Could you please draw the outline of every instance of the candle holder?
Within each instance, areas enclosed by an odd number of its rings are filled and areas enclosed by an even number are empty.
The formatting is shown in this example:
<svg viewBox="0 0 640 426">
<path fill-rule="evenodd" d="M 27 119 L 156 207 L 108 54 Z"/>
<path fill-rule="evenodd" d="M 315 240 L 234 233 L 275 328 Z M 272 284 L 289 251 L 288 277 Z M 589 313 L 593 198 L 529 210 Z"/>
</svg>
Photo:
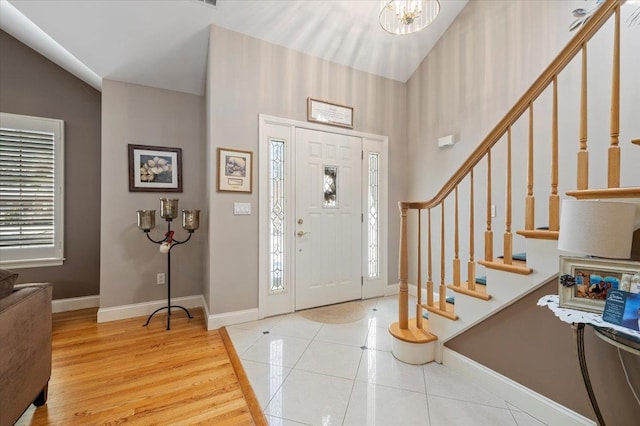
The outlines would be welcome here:
<svg viewBox="0 0 640 426">
<path fill-rule="evenodd" d="M 191 209 L 182 209 L 182 228 L 188 232 L 188 237 L 181 241 L 174 238 L 175 231 L 171 230 L 171 222 L 177 217 L 178 211 L 178 199 L 174 199 L 160 198 L 160 204 L 161 217 L 167 222 L 167 231 L 162 239 L 156 240 L 149 235 L 150 231 L 155 227 L 155 210 L 137 210 L 137 227 L 144 232 L 149 241 L 159 245 L 160 252 L 167 254 L 167 305 L 157 309 L 149 316 L 146 322 L 143 326 L 147 326 L 155 314 L 162 310 L 167 309 L 168 313 L 167 318 L 167 326 L 166 330 L 170 330 L 170 321 L 172 313 L 171 308 L 178 308 L 183 310 L 187 314 L 189 319 L 194 318 L 185 307 L 177 305 L 171 305 L 171 252 L 174 247 L 185 243 L 190 240 L 192 235 L 199 227 L 199 210 Z"/>
</svg>

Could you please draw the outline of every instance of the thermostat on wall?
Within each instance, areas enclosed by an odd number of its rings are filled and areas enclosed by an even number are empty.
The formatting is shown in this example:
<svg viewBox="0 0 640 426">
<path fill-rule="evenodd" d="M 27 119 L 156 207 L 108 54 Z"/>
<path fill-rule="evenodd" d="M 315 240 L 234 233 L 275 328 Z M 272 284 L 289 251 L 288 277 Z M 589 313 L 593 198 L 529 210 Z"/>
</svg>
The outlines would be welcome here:
<svg viewBox="0 0 640 426">
<path fill-rule="evenodd" d="M 453 135 L 447 135 L 449 136 L 442 137 L 438 139 L 438 147 L 440 148 L 449 146 L 453 146 L 455 143 L 455 136 Z"/>
</svg>

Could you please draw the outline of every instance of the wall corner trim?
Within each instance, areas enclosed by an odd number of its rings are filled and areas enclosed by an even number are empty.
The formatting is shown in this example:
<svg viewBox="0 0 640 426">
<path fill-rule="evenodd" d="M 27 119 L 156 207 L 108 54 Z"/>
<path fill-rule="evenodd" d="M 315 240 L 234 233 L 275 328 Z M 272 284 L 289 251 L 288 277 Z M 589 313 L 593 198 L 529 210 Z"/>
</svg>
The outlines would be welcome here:
<svg viewBox="0 0 640 426">
<path fill-rule="evenodd" d="M 470 359 L 444 346 L 443 351 L 443 365 L 480 384 L 484 388 L 535 417 L 546 424 L 581 425 L 596 426 L 595 422 L 520 384 Z"/>
<path fill-rule="evenodd" d="M 259 313 L 258 308 L 243 310 L 224 313 L 209 315 L 207 317 L 207 330 L 216 330 L 222 327 L 247 322 L 259 320 Z"/>
<path fill-rule="evenodd" d="M 104 308 L 99 308 L 97 315 L 97 323 L 109 322 L 117 320 L 149 315 L 155 310 L 167 305 L 166 299 L 160 300 L 126 305 Z M 206 305 L 203 295 L 194 295 L 196 296 L 176 297 L 171 299 L 172 304 L 180 305 L 186 308 L 201 308 Z"/>
<path fill-rule="evenodd" d="M 93 296 L 76 297 L 72 298 L 58 299 L 52 301 L 52 313 L 58 313 L 82 309 L 93 308 L 99 307 L 100 297 L 99 295 L 91 295 Z"/>
</svg>

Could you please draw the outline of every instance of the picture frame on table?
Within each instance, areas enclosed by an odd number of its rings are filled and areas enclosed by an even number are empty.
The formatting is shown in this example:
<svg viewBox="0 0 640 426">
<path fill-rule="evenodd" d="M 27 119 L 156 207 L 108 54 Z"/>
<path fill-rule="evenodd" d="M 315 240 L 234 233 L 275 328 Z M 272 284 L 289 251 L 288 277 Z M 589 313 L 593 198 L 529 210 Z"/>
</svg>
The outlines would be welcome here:
<svg viewBox="0 0 640 426">
<path fill-rule="evenodd" d="M 640 268 L 640 263 L 629 260 L 620 260 L 595 258 L 560 256 L 559 295 L 559 307 L 603 314 L 608 292 L 613 289 L 618 291 L 623 274 L 635 274 Z"/>
<path fill-rule="evenodd" d="M 250 151 L 246 151 L 227 148 L 218 148 L 217 153 L 217 165 L 218 169 L 217 184 L 217 192 L 229 192 L 252 193 L 253 163 L 252 158 L 254 154 Z"/>
<path fill-rule="evenodd" d="M 176 148 L 144 145 L 128 144 L 129 178 L 129 192 L 182 192 L 182 148 Z"/>
</svg>

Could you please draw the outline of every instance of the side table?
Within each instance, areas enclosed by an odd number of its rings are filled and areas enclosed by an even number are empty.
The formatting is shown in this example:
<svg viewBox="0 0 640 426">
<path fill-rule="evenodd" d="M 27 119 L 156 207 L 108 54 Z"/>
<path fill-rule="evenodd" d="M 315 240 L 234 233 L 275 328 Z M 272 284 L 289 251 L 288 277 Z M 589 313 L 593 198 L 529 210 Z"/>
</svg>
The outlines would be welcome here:
<svg viewBox="0 0 640 426">
<path fill-rule="evenodd" d="M 615 325 L 607 322 L 603 320 L 601 315 L 599 314 L 569 309 L 559 307 L 559 299 L 558 295 L 547 295 L 539 299 L 538 306 L 546 306 L 562 321 L 571 324 L 575 334 L 578 360 L 583 380 L 593 409 L 599 425 L 606 426 L 598 405 L 590 380 L 585 356 L 584 341 L 584 329 L 586 325 L 590 325 L 594 330 L 596 335 L 604 341 L 612 345 L 636 355 L 640 356 L 640 332 Z"/>
</svg>

